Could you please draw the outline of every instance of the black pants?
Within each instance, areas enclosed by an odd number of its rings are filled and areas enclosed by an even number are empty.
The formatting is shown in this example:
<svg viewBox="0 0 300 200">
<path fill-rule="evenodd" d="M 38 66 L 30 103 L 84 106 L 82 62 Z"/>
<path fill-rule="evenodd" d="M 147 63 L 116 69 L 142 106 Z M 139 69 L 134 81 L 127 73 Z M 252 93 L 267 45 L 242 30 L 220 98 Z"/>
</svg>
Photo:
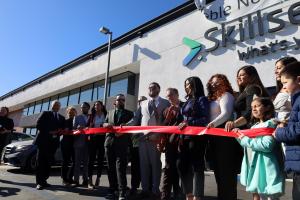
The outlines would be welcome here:
<svg viewBox="0 0 300 200">
<path fill-rule="evenodd" d="M 69 139 L 67 139 L 63 138 L 61 144 L 61 150 L 62 156 L 63 162 L 62 160 L 61 175 L 63 181 L 68 182 L 72 182 L 72 178 L 74 173 L 74 159 L 75 159 L 73 143 L 73 138 Z M 71 168 L 70 166 L 71 164 Z"/>
<path fill-rule="evenodd" d="M 192 136 L 187 139 L 183 139 L 178 156 L 177 164 L 179 177 L 181 178 L 182 182 L 182 188 L 185 195 L 191 193 L 197 197 L 204 197 L 204 177 L 205 161 L 204 163 L 205 149 L 207 144 L 207 140 L 206 136 Z"/>
<path fill-rule="evenodd" d="M 125 141 L 119 142 L 117 138 L 111 145 L 105 147 L 105 153 L 107 158 L 108 164 L 108 177 L 110 188 L 110 190 L 114 191 L 118 190 L 121 192 L 126 192 L 127 185 L 126 172 L 127 164 L 128 142 L 123 142 Z M 125 136 L 120 136 L 123 137 Z"/>
<path fill-rule="evenodd" d="M 210 148 L 212 159 L 214 172 L 217 185 L 218 197 L 219 200 L 237 200 L 237 171 L 236 169 L 241 166 L 235 166 L 235 160 L 237 155 L 235 149 L 236 146 L 239 145 L 234 138 L 215 136 L 210 136 L 209 138 Z"/>
<path fill-rule="evenodd" d="M 91 138 L 89 142 L 89 161 L 88 172 L 88 176 L 91 177 L 93 176 L 94 166 L 95 161 L 97 158 L 97 170 L 96 174 L 98 178 L 100 178 L 102 174 L 103 164 L 105 151 L 104 149 L 105 135 L 93 135 L 95 136 L 91 136 Z"/>
<path fill-rule="evenodd" d="M 300 198 L 300 173 L 294 173 L 293 176 L 293 188 L 292 190 L 293 200 L 299 200 Z"/>
<path fill-rule="evenodd" d="M 171 196 L 171 191 L 173 186 L 173 191 L 176 197 L 180 192 L 179 179 L 178 171 L 176 166 L 176 162 L 178 157 L 178 152 L 177 148 L 178 148 L 177 144 L 169 143 L 169 141 L 166 145 L 165 156 L 165 167 L 163 170 L 162 190 L 161 200 L 169 200 Z"/>
<path fill-rule="evenodd" d="M 52 164 L 55 152 L 56 152 L 57 146 L 56 144 L 51 144 L 53 145 L 42 146 L 38 146 L 37 153 L 37 160 L 36 179 L 36 184 L 40 184 L 42 185 L 46 183 L 47 183 L 47 178 L 48 180 L 50 174 L 51 164 Z"/>
<path fill-rule="evenodd" d="M 140 169 L 139 149 L 138 147 L 132 147 L 132 145 L 130 149 L 131 165 L 131 189 L 133 189 L 134 190 L 139 188 L 141 180 Z"/>
</svg>

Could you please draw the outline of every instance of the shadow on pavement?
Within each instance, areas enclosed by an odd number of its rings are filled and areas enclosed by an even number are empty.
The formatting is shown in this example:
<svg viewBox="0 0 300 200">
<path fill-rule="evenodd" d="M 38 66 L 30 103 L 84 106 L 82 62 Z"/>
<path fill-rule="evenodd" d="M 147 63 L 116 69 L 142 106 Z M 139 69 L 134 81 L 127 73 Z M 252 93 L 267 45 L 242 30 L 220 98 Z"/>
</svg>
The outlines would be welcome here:
<svg viewBox="0 0 300 200">
<path fill-rule="evenodd" d="M 6 197 L 10 196 L 17 195 L 17 193 L 21 191 L 21 190 L 17 188 L 1 187 L 0 188 L 0 197 Z"/>
</svg>

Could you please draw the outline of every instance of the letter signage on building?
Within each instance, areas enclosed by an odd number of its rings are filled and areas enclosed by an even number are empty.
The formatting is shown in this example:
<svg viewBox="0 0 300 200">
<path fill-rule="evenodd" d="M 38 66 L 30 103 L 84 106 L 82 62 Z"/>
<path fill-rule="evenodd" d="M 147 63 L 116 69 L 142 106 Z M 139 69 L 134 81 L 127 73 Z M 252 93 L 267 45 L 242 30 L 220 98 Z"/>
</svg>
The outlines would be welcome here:
<svg viewBox="0 0 300 200">
<path fill-rule="evenodd" d="M 230 21 L 254 12 L 259 9 L 263 9 L 264 8 L 269 7 L 282 2 L 282 0 L 194 0 L 197 7 L 206 17 L 208 19 L 212 21 L 219 22 L 221 22 Z"/>
</svg>

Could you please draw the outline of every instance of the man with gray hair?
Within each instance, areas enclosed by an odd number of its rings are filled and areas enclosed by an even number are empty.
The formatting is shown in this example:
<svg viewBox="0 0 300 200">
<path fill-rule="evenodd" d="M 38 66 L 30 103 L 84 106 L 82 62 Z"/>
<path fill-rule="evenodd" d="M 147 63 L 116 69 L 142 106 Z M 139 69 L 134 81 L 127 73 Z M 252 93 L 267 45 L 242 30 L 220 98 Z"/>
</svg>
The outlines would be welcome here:
<svg viewBox="0 0 300 200">
<path fill-rule="evenodd" d="M 33 144 L 37 145 L 37 158 L 36 181 L 36 185 L 37 183 L 36 189 L 40 190 L 46 187 L 51 186 L 46 182 L 49 177 L 51 165 L 51 162 L 57 149 L 59 145 L 59 136 L 60 132 L 64 129 L 65 123 L 65 117 L 64 117 L 58 113 L 61 105 L 59 101 L 56 100 L 51 103 L 51 111 L 44 111 L 40 116 L 37 121 L 36 127 L 38 132 Z"/>
</svg>

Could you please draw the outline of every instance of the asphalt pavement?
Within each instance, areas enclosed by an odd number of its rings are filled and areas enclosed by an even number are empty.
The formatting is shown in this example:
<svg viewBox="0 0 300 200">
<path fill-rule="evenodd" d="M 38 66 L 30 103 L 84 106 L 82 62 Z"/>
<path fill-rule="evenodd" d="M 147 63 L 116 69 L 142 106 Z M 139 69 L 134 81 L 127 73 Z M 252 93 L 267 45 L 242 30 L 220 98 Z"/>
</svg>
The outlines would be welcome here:
<svg viewBox="0 0 300 200">
<path fill-rule="evenodd" d="M 35 177 L 33 173 L 24 172 L 17 168 L 5 165 L 0 165 L 0 199 L 11 200 L 84 200 L 104 200 L 106 195 L 108 191 L 108 182 L 107 175 L 105 171 L 101 178 L 100 186 L 94 190 L 90 190 L 82 187 L 76 188 L 62 186 L 62 182 L 60 176 L 60 168 L 58 167 L 52 168 L 51 177 L 47 180 L 52 186 L 49 188 L 42 190 L 35 190 Z M 217 189 L 213 172 L 205 172 L 205 196 L 204 200 L 216 200 Z M 280 199 L 285 200 L 291 200 L 292 183 L 289 179 L 286 183 L 286 194 Z M 240 185 L 238 185 L 238 199 L 252 199 L 250 194 L 245 192 L 243 187 Z M 130 173 L 127 174 L 128 185 L 130 188 Z"/>
</svg>

